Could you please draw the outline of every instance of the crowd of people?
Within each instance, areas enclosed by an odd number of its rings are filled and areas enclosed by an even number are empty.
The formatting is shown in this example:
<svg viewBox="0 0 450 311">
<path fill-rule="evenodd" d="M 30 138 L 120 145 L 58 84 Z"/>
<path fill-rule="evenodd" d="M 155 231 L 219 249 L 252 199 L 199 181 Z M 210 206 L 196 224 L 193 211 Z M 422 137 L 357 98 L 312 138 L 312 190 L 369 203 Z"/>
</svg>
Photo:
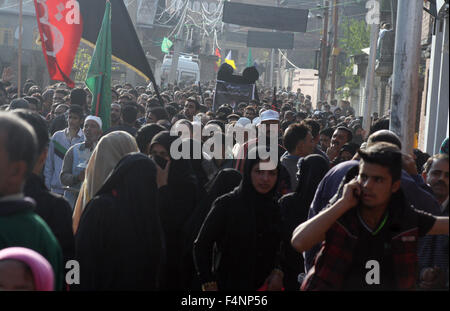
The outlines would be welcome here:
<svg viewBox="0 0 450 311">
<path fill-rule="evenodd" d="M 271 291 L 326 290 L 373 290 L 448 289 L 448 247 L 449 165 L 448 138 L 443 143 L 439 154 L 429 155 L 417 149 L 410 155 L 402 153 L 402 142 L 389 128 L 389 116 L 372 116 L 370 133 L 365 132 L 349 101 L 319 101 L 313 106 L 310 95 L 288 89 L 274 93 L 272 89 L 259 88 L 257 99 L 214 107 L 214 82 L 198 85 L 169 85 L 158 97 L 152 87 L 117 84 L 112 87 L 111 128 L 105 129 L 101 118 L 91 114 L 92 95 L 83 87 L 69 88 L 62 82 L 42 88 L 29 79 L 20 91 L 8 81 L 0 81 L 0 289 L 15 290 L 267 290 Z M 192 133 L 181 146 L 202 146 L 207 139 L 193 136 L 193 126 L 205 127 L 212 124 L 223 129 L 223 151 L 220 157 L 202 153 L 200 157 L 178 158 L 172 156 L 171 147 L 177 138 L 169 131 L 176 125 L 186 125 Z M 230 149 L 225 145 L 225 129 L 227 124 L 259 131 L 262 125 L 274 125 L 277 130 L 265 134 L 278 137 L 275 169 L 262 169 L 267 161 L 260 152 L 271 151 L 256 138 L 245 137 L 243 142 L 236 141 Z M 73 259 L 79 263 L 80 283 L 65 284 L 65 264 Z M 368 261 L 380 264 L 381 274 L 368 281 Z"/>
</svg>

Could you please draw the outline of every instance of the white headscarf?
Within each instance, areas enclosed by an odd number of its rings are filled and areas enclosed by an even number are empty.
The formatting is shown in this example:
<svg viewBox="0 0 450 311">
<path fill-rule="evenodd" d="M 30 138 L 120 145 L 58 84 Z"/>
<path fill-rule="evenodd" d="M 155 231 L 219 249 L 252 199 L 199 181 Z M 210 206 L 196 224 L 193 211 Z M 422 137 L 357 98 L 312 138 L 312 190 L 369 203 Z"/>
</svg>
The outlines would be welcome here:
<svg viewBox="0 0 450 311">
<path fill-rule="evenodd" d="M 108 134 L 101 138 L 91 156 L 86 169 L 85 179 L 81 187 L 80 192 L 75 207 L 73 217 L 73 227 L 74 233 L 76 233 L 82 213 L 87 204 L 96 194 L 119 161 L 127 154 L 139 151 L 135 138 L 128 133 L 123 131 L 116 131 Z"/>
</svg>

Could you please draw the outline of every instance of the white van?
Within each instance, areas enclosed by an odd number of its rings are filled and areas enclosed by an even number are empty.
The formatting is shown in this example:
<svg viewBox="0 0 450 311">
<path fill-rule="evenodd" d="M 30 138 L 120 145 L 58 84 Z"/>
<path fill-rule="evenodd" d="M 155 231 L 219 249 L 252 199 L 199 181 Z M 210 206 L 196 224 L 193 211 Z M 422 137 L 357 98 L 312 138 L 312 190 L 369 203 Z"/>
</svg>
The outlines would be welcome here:
<svg viewBox="0 0 450 311">
<path fill-rule="evenodd" d="M 176 80 L 178 83 L 183 82 L 188 85 L 189 84 L 197 84 L 200 80 L 200 73 L 198 56 L 190 54 L 186 54 L 180 53 L 178 62 L 178 66 L 176 76 Z M 163 85 L 167 87 L 169 74 L 171 69 L 173 55 L 165 55 L 161 69 L 161 80 Z"/>
</svg>

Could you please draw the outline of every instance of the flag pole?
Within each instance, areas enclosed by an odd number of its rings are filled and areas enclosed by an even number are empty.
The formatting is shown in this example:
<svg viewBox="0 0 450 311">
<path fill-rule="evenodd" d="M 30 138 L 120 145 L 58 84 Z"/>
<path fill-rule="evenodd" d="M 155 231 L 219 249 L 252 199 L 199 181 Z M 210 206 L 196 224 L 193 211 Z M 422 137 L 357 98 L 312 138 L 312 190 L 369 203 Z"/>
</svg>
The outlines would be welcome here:
<svg viewBox="0 0 450 311">
<path fill-rule="evenodd" d="M 22 92 L 21 93 L 22 65 L 22 34 L 23 14 L 23 0 L 19 0 L 19 28 L 18 49 L 18 98 L 21 98 Z"/>
</svg>

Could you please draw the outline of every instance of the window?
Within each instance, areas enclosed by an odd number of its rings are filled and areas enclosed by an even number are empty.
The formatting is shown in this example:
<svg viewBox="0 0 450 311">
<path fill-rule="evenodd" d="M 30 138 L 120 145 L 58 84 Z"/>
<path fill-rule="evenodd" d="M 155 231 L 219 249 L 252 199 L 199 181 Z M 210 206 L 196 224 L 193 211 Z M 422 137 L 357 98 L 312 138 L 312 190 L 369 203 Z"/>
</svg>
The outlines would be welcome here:
<svg viewBox="0 0 450 311">
<path fill-rule="evenodd" d="M 14 43 L 13 30 L 8 28 L 0 28 L 0 45 L 9 46 L 13 46 Z"/>
<path fill-rule="evenodd" d="M 181 73 L 180 80 L 181 81 L 190 81 L 195 82 L 196 80 L 196 74 L 194 73 L 182 71 Z"/>
</svg>

